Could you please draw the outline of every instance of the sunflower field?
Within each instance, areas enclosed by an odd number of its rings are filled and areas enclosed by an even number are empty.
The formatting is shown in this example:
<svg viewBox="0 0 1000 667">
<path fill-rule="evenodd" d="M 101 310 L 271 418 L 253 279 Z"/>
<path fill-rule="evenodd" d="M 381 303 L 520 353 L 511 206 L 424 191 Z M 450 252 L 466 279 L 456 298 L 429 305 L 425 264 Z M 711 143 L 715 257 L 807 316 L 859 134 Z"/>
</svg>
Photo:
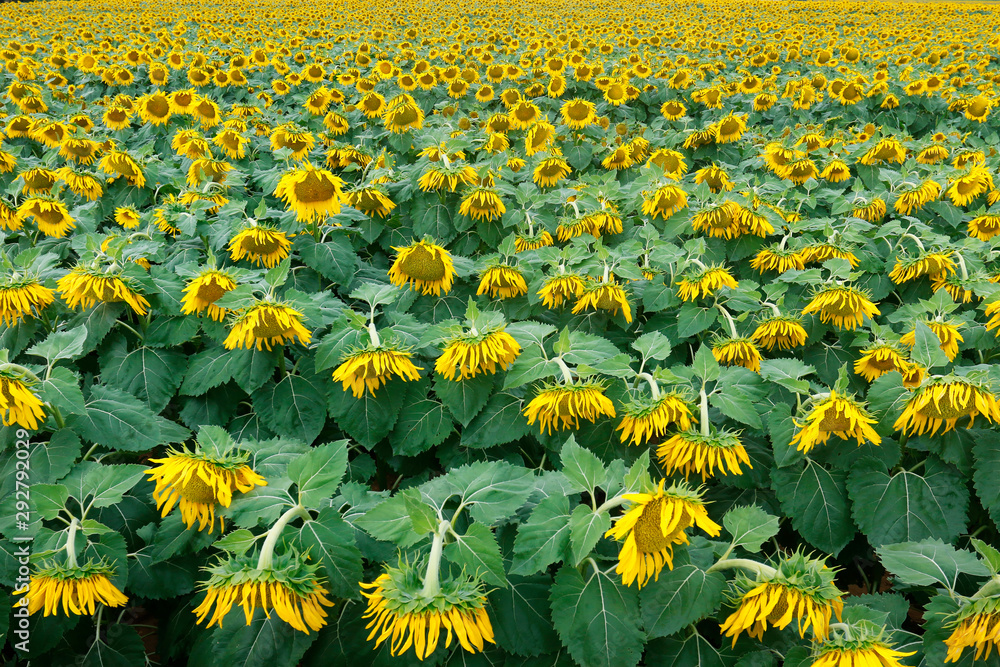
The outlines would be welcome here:
<svg viewBox="0 0 1000 667">
<path fill-rule="evenodd" d="M 990 4 L 720 0 L 555 2 L 169 1 L 161 4 L 84 0 L 6 4 L 0 22 L 0 592 L 3 665 L 110 667 L 178 666 L 841 667 L 1000 665 L 1000 167 L 1000 13 Z"/>
</svg>

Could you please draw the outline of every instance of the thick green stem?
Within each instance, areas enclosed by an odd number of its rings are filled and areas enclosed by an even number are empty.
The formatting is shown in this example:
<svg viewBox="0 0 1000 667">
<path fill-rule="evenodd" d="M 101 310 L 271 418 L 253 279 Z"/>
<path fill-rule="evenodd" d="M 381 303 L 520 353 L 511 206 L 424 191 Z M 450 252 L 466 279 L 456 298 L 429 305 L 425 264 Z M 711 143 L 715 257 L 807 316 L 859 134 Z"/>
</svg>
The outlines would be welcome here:
<svg viewBox="0 0 1000 667">
<path fill-rule="evenodd" d="M 739 338 L 735 323 L 732 317 L 724 306 L 720 303 L 716 303 L 716 307 L 724 317 L 728 325 L 732 338 Z"/>
<path fill-rule="evenodd" d="M 273 564 L 273 556 L 275 548 L 282 532 L 289 522 L 295 518 L 300 517 L 306 520 L 312 519 L 309 513 L 301 504 L 297 504 L 286 511 L 272 526 L 268 531 L 258 560 L 257 567 L 258 570 L 268 570 L 272 568 Z"/>
<path fill-rule="evenodd" d="M 451 527 L 450 521 L 445 520 L 440 523 L 437 530 L 434 534 L 427 570 L 425 574 L 423 587 L 421 593 L 421 597 L 430 598 L 437 596 L 440 592 L 440 565 L 442 557 L 444 536 Z"/>
<path fill-rule="evenodd" d="M 1000 575 L 995 575 L 972 596 L 973 599 L 978 599 L 1000 595 Z"/>
<path fill-rule="evenodd" d="M 709 572 L 731 569 L 744 569 L 766 578 L 773 577 L 776 573 L 775 569 L 767 565 L 748 559 L 725 559 L 717 562 L 706 571 Z"/>
<path fill-rule="evenodd" d="M 900 237 L 900 244 L 903 238 L 908 238 L 915 242 L 915 244 L 920 248 L 921 253 L 925 252 L 925 248 L 921 240 L 916 236 L 912 234 L 908 233 L 903 233 Z"/>
<path fill-rule="evenodd" d="M 374 323 L 374 314 L 368 325 L 368 331 L 372 346 L 375 347 L 380 347 L 380 338 Z"/>
<path fill-rule="evenodd" d="M 637 374 L 639 378 L 646 381 L 650 389 L 651 394 L 654 400 L 658 400 L 660 397 L 660 393 L 657 382 L 653 376 L 647 373 L 641 372 Z"/>
<path fill-rule="evenodd" d="M 569 368 L 563 360 L 561 356 L 558 356 L 553 359 L 559 367 L 562 373 L 564 383 L 568 385 L 573 384 L 573 377 L 572 373 Z"/>
<path fill-rule="evenodd" d="M 607 500 L 595 510 L 595 513 L 600 514 L 611 510 L 625 503 L 626 499 L 620 495 L 619 495 Z"/>
<path fill-rule="evenodd" d="M 80 524 L 77 518 L 73 517 L 68 530 L 67 536 L 67 540 L 65 548 L 66 554 L 66 563 L 67 567 L 72 568 L 78 567 L 75 550 L 75 544 L 76 534 Z"/>
<path fill-rule="evenodd" d="M 65 427 L 65 421 L 58 407 L 50 403 L 45 404 L 50 408 L 51 412 L 56 424 L 57 428 L 61 429 Z"/>
<path fill-rule="evenodd" d="M 958 262 L 960 267 L 962 280 L 967 280 L 969 276 L 967 268 L 962 255 L 957 252 L 953 253 Z"/>
<path fill-rule="evenodd" d="M 703 384 L 703 385 L 700 391 L 700 430 L 702 436 L 707 437 L 710 435 L 710 426 L 711 426 L 708 414 L 709 405 L 708 404 L 708 397 Z"/>
</svg>

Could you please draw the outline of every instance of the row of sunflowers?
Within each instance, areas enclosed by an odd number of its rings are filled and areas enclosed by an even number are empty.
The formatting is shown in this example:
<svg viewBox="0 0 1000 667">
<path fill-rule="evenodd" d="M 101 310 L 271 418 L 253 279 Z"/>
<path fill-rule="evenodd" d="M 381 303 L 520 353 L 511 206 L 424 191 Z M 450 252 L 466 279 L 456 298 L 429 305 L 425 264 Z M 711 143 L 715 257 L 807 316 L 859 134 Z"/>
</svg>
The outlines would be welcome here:
<svg viewBox="0 0 1000 667">
<path fill-rule="evenodd" d="M 487 7 L 458 3 L 166 3 L 141 10 L 122 2 L 28 2 L 0 19 L 0 468 L 0 598 L 4 664 L 309 666 L 335 664 L 879 667 L 1000 664 L 1000 436 L 1000 270 L 995 251 L 1000 235 L 997 21 L 992 6 L 969 3 L 735 2 L 621 3 L 610 0 L 577 8 L 548 2 Z"/>
</svg>

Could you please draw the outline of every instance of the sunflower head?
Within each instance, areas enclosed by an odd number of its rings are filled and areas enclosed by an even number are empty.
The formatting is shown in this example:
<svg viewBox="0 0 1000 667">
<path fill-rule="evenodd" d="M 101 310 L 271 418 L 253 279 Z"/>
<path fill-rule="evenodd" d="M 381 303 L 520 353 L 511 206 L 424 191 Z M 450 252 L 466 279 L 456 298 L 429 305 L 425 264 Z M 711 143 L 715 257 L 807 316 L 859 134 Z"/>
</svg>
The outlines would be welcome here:
<svg viewBox="0 0 1000 667">
<path fill-rule="evenodd" d="M 678 288 L 678 296 L 685 301 L 693 301 L 701 297 L 708 297 L 714 295 L 716 291 L 724 287 L 734 290 L 738 288 L 738 283 L 732 276 L 728 268 L 720 265 L 703 267 L 699 270 L 682 274 L 681 280 L 677 282 Z"/>
<path fill-rule="evenodd" d="M 586 285 L 581 295 L 572 310 L 573 315 L 587 310 L 606 311 L 613 315 L 617 315 L 621 310 L 627 323 L 632 323 L 632 311 L 624 289 L 613 279 L 606 282 L 602 281 Z"/>
<path fill-rule="evenodd" d="M 802 270 L 804 266 L 804 259 L 799 251 L 772 245 L 772 246 L 761 249 L 750 262 L 750 266 L 758 272 L 771 271 L 782 273 L 791 270 Z"/>
<path fill-rule="evenodd" d="M 228 249 L 234 262 L 245 258 L 256 265 L 271 268 L 288 256 L 291 245 L 288 235 L 284 232 L 264 225 L 257 224 L 239 232 L 230 240 Z"/>
<path fill-rule="evenodd" d="M 464 650 L 471 653 L 483 650 L 486 642 L 495 644 L 492 626 L 486 611 L 487 600 L 484 585 L 477 579 L 463 575 L 442 579 L 437 594 L 429 594 L 423 591 L 422 566 L 403 562 L 397 567 L 388 567 L 371 583 L 361 583 L 362 594 L 367 600 L 367 609 L 364 618 L 371 619 L 365 629 L 371 630 L 367 641 L 375 640 L 375 648 L 391 637 L 390 654 L 396 656 L 406 652 L 412 645 L 417 659 L 422 660 L 434 653 L 440 642 L 442 627 L 447 631 L 444 648 L 450 647 L 454 637 Z"/>
<path fill-rule="evenodd" d="M 58 615 L 93 615 L 96 609 L 95 602 L 110 607 L 121 607 L 129 600 L 111 581 L 116 571 L 114 567 L 102 560 L 98 562 L 92 561 L 79 565 L 62 565 L 51 562 L 41 562 L 30 577 L 28 589 L 31 593 L 27 603 L 29 615 L 42 610 L 43 616 Z"/>
<path fill-rule="evenodd" d="M 552 433 L 559 430 L 578 429 L 581 417 L 593 423 L 602 416 L 615 417 L 615 409 L 613 403 L 604 393 L 605 385 L 598 381 L 579 381 L 566 384 L 544 384 L 523 411 L 529 425 L 539 422 L 540 432 Z"/>
<path fill-rule="evenodd" d="M 854 363 L 854 372 L 871 382 L 886 373 L 896 371 L 905 374 L 911 365 L 907 354 L 894 344 L 885 342 L 881 342 L 877 344 L 862 350 L 862 356 Z"/>
<path fill-rule="evenodd" d="M 762 639 L 763 633 L 769 626 L 782 629 L 796 619 L 800 636 L 804 637 L 807 629 L 811 626 L 816 637 L 824 639 L 829 635 L 829 624 L 834 613 L 840 620 L 843 608 L 842 593 L 834 583 L 835 571 L 827 567 L 823 560 L 808 557 L 797 552 L 781 560 L 776 568 L 759 572 L 754 579 L 741 575 L 733 582 L 731 600 L 739 608 L 720 626 L 726 637 L 732 637 L 734 646 L 740 633 L 745 632 L 752 637 Z"/>
<path fill-rule="evenodd" d="M 974 660 L 988 659 L 994 647 L 999 649 L 995 629 L 1000 623 L 1000 596 L 994 595 L 977 596 L 971 599 L 966 598 L 964 603 L 946 620 L 946 627 L 953 628 L 950 636 L 944 641 L 948 648 L 948 652 L 945 662 L 958 662 L 965 648 L 975 649 Z"/>
<path fill-rule="evenodd" d="M 482 374 L 493 374 L 497 372 L 497 367 L 505 371 L 521 353 L 521 347 L 511 335 L 505 332 L 502 325 L 482 331 L 474 330 L 451 337 L 446 343 L 442 354 L 435 363 L 435 371 L 450 381 L 464 380 Z"/>
<path fill-rule="evenodd" d="M 490 298 L 508 299 L 526 294 L 528 289 L 527 284 L 522 273 L 516 268 L 501 263 L 488 268 L 481 274 L 477 295 L 489 294 Z"/>
<path fill-rule="evenodd" d="M 894 283 L 899 284 L 927 275 L 935 276 L 951 274 L 956 272 L 956 264 L 951 258 L 951 252 L 922 252 L 918 257 L 897 257 L 896 263 L 889 276 Z"/>
<path fill-rule="evenodd" d="M 45 418 L 42 401 L 35 395 L 33 388 L 38 382 L 37 378 L 22 369 L 8 367 L 0 370 L 0 417 L 5 426 L 18 425 L 26 429 L 33 431 L 38 429 L 39 421 Z"/>
<path fill-rule="evenodd" d="M 822 323 L 831 323 L 838 328 L 842 329 L 853 330 L 862 325 L 865 317 L 871 317 L 881 314 L 876 304 L 870 301 L 868 293 L 846 285 L 831 285 L 819 288 L 814 294 L 810 302 L 801 312 L 805 315 L 818 312 Z"/>
<path fill-rule="evenodd" d="M 412 290 L 418 290 L 423 294 L 433 294 L 438 297 L 443 292 L 450 291 L 455 275 L 454 267 L 450 253 L 444 248 L 431 241 L 422 240 L 405 247 L 392 247 L 398 253 L 389 272 L 389 278 L 392 284 L 402 287 L 408 284 Z"/>
<path fill-rule="evenodd" d="M 551 234 L 546 230 L 542 229 L 540 230 L 534 230 L 533 233 L 518 233 L 515 237 L 515 251 L 519 253 L 551 246 L 555 243 Z"/>
<path fill-rule="evenodd" d="M 297 341 L 304 345 L 308 345 L 311 339 L 311 334 L 302 323 L 303 315 L 288 304 L 267 300 L 257 301 L 237 314 L 231 330 L 224 343 L 226 349 L 248 349 L 255 347 L 259 350 L 271 350 L 273 345 Z"/>
<path fill-rule="evenodd" d="M 759 373 L 762 357 L 758 348 L 752 337 L 744 337 L 730 336 L 728 337 L 718 337 L 713 340 L 711 348 L 713 355 L 720 364 L 740 366 Z"/>
<path fill-rule="evenodd" d="M 796 445 L 797 450 L 807 453 L 818 443 L 826 443 L 833 434 L 844 440 L 854 438 L 859 446 L 868 441 L 875 445 L 881 444 L 881 439 L 871 426 L 878 422 L 867 411 L 864 406 L 853 398 L 833 391 L 827 395 L 811 401 L 806 414 L 802 422 L 794 421 L 799 430 L 790 443 Z"/>
<path fill-rule="evenodd" d="M 655 397 L 642 397 L 623 406 L 623 418 L 617 429 L 622 431 L 620 438 L 622 443 L 640 445 L 655 438 L 661 438 L 666 432 L 668 427 L 676 425 L 680 429 L 689 429 L 692 423 L 697 421 L 691 410 L 688 396 L 682 392 L 673 391 L 663 393 Z"/>
<path fill-rule="evenodd" d="M 13 326 L 23 319 L 35 316 L 54 302 L 54 291 L 42 285 L 37 276 L 18 273 L 12 273 L 0 279 L 0 322 L 7 326 Z"/>
<path fill-rule="evenodd" d="M 274 194 L 285 201 L 287 207 L 295 212 L 297 221 L 308 223 L 325 220 L 327 216 L 340 214 L 344 182 L 332 173 L 324 169 L 319 169 L 307 162 L 281 176 Z"/>
<path fill-rule="evenodd" d="M 248 626 L 257 608 L 261 608 L 269 619 L 272 612 L 295 629 L 307 634 L 311 631 L 319 631 L 326 623 L 326 613 L 323 607 L 331 607 L 334 603 L 328 599 L 324 579 L 318 575 L 319 564 L 308 563 L 307 556 L 291 550 L 274 556 L 270 567 L 258 568 L 257 555 L 251 553 L 230 557 L 206 568 L 209 579 L 200 585 L 205 594 L 203 601 L 193 611 L 199 624 L 208 620 L 207 626 L 220 625 L 234 605 L 242 606 Z"/>
<path fill-rule="evenodd" d="M 1000 405 L 987 384 L 970 377 L 950 376 L 934 377 L 920 385 L 910 397 L 902 413 L 895 423 L 894 428 L 902 433 L 922 435 L 929 432 L 932 437 L 940 430 L 945 433 L 955 428 L 959 419 L 969 417 L 968 428 L 972 427 L 976 417 L 982 415 L 988 422 L 995 423 L 1000 419 Z"/>
<path fill-rule="evenodd" d="M 751 336 L 751 340 L 759 346 L 769 351 L 776 349 L 785 350 L 802 345 L 806 342 L 808 335 L 801 322 L 799 317 L 774 314 L 760 320 Z"/>
<path fill-rule="evenodd" d="M 538 294 L 542 299 L 542 304 L 551 309 L 560 307 L 564 302 L 577 300 L 586 290 L 586 284 L 582 276 L 574 274 L 559 273 L 546 279 Z"/>
<path fill-rule="evenodd" d="M 675 434 L 663 442 L 657 449 L 656 453 L 667 475 L 678 472 L 684 475 L 686 480 L 693 473 L 700 474 L 703 482 L 708 478 L 716 474 L 716 468 L 721 474 L 743 475 L 743 467 L 752 468 L 748 454 L 737 433 L 729 431 L 719 431 L 706 435 L 690 429 L 685 429 Z"/>
<path fill-rule="evenodd" d="M 875 667 L 906 667 L 898 660 L 915 654 L 915 652 L 902 652 L 893 650 L 885 634 L 885 628 L 866 620 L 861 620 L 850 624 L 849 633 L 839 628 L 833 630 L 828 638 L 815 648 L 813 667 L 853 667 L 857 665 L 871 665 Z"/>
<path fill-rule="evenodd" d="M 630 586 L 635 581 L 641 589 L 651 578 L 656 579 L 664 566 L 673 569 L 673 546 L 689 543 L 689 538 L 685 531 L 694 526 L 714 537 L 720 534 L 722 528 L 710 519 L 700 493 L 683 482 L 675 482 L 668 488 L 664 488 L 665 480 L 661 479 L 657 488 L 652 493 L 633 493 L 623 496 L 628 503 L 625 514 L 619 518 L 605 536 L 624 542 L 621 549 L 616 573 L 620 574 L 625 585 Z"/>
<path fill-rule="evenodd" d="M 62 298 L 70 308 L 88 308 L 98 303 L 115 303 L 124 302 L 139 315 L 145 315 L 149 306 L 148 301 L 140 294 L 134 280 L 120 270 L 106 270 L 79 264 L 57 281 L 57 288 Z"/>
<path fill-rule="evenodd" d="M 366 390 L 374 396 L 376 390 L 395 376 L 405 381 L 416 381 L 420 379 L 419 371 L 423 367 L 416 367 L 413 362 L 411 353 L 391 339 L 374 344 L 370 344 L 363 348 L 354 348 L 344 355 L 339 366 L 333 372 L 333 379 L 342 383 L 344 391 L 351 390 L 355 398 L 361 398 Z"/>
</svg>

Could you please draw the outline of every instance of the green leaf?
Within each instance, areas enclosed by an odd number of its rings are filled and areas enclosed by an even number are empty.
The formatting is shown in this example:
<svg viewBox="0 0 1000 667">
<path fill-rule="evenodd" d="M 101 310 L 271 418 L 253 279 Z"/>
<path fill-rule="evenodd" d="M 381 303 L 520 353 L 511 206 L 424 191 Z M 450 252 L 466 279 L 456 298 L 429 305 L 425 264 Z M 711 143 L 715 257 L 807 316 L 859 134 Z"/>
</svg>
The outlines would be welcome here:
<svg viewBox="0 0 1000 667">
<path fill-rule="evenodd" d="M 434 509 L 421 500 L 421 496 L 419 490 L 414 488 L 404 490 L 401 495 L 404 501 L 412 523 L 413 531 L 419 535 L 423 536 L 437 531 L 440 522 Z"/>
<path fill-rule="evenodd" d="M 639 352 L 645 359 L 654 359 L 660 361 L 665 360 L 670 354 L 672 350 L 671 344 L 668 338 L 658 331 L 652 331 L 637 338 L 632 344 L 632 348 Z"/>
<path fill-rule="evenodd" d="M 989 571 L 974 553 L 964 550 L 959 550 L 937 539 L 929 539 L 916 542 L 907 542 L 885 545 L 875 549 L 884 567 L 901 581 L 914 586 L 930 586 L 939 584 L 951 590 L 955 589 L 959 574 L 963 573 L 978 577 L 989 577 Z"/>
<path fill-rule="evenodd" d="M 408 389 L 407 396 L 394 429 L 390 436 L 393 452 L 399 456 L 416 456 L 441 444 L 451 433 L 454 429 L 453 423 L 442 403 L 428 396 L 426 384 L 410 382 Z"/>
<path fill-rule="evenodd" d="M 767 427 L 776 464 L 780 468 L 793 465 L 801 461 L 805 457 L 791 443 L 795 430 L 794 420 L 791 415 L 791 407 L 784 403 L 779 403 L 767 412 Z"/>
<path fill-rule="evenodd" d="M 873 545 L 878 546 L 891 543 L 919 541 L 928 538 L 938 538 L 949 542 L 966 531 L 969 496 L 964 478 L 953 467 L 928 454 L 922 476 L 905 470 L 893 475 L 886 473 L 882 464 L 871 458 L 864 458 L 855 465 L 847 483 L 853 503 L 854 519 Z"/>
<path fill-rule="evenodd" d="M 331 415 L 336 419 L 338 425 L 356 441 L 366 447 L 372 448 L 391 431 L 398 418 L 405 395 L 404 382 L 395 378 L 379 389 L 374 397 L 367 391 L 357 400 L 350 391 L 343 391 L 339 384 L 331 386 L 327 396 Z"/>
<path fill-rule="evenodd" d="M 97 508 L 113 505 L 121 501 L 123 495 L 134 487 L 149 469 L 145 466 L 135 464 L 105 465 L 90 461 L 86 461 L 77 464 L 61 482 L 68 488 L 70 496 L 82 502 L 89 497 L 93 506 Z"/>
<path fill-rule="evenodd" d="M 80 325 L 68 331 L 60 331 L 49 334 L 45 340 L 33 346 L 26 351 L 29 354 L 45 358 L 49 366 L 57 359 L 74 359 L 82 354 L 88 333 L 86 325 Z"/>
<path fill-rule="evenodd" d="M 778 496 L 782 509 L 791 517 L 793 527 L 812 545 L 835 556 L 849 543 L 856 533 L 851 517 L 845 482 L 846 473 L 839 471 L 829 471 L 810 459 L 805 459 L 805 467 L 796 466 L 772 470 L 772 487 Z"/>
<path fill-rule="evenodd" d="M 186 367 L 187 357 L 180 352 L 163 348 L 140 347 L 127 353 L 124 339 L 117 339 L 121 343 L 113 346 L 101 357 L 102 378 L 109 385 L 126 391 L 147 403 L 155 414 L 163 410 L 182 383 Z"/>
<path fill-rule="evenodd" d="M 82 657 L 81 667 L 135 667 L 146 664 L 147 660 L 143 642 L 135 628 L 129 625 L 113 624 L 108 627 L 103 637 L 98 637 Z"/>
<path fill-rule="evenodd" d="M 768 382 L 773 382 L 794 392 L 804 394 L 809 392 L 809 382 L 800 378 L 815 372 L 815 368 L 793 358 L 784 358 L 782 359 L 770 359 L 761 361 L 760 374 L 761 378 Z"/>
<path fill-rule="evenodd" d="M 973 452 L 975 460 L 974 483 L 976 491 L 981 503 L 988 511 L 994 523 L 1000 525 L 1000 484 L 996 484 L 1000 476 L 1000 436 L 993 429 L 973 429 L 971 432 L 976 442 L 973 448 Z"/>
<path fill-rule="evenodd" d="M 30 497 L 34 504 L 34 509 L 43 519 L 50 520 L 54 519 L 66 505 L 69 495 L 69 489 L 64 484 L 33 484 L 30 489 Z"/>
<path fill-rule="evenodd" d="M 673 634 L 687 626 L 713 614 L 722 601 L 723 592 L 726 587 L 726 578 L 719 572 L 708 573 L 694 565 L 686 564 L 662 572 L 657 581 L 649 581 L 640 592 L 640 597 L 643 625 L 650 638 L 663 637 Z"/>
<path fill-rule="evenodd" d="M 304 264 L 315 270 L 329 280 L 338 285 L 349 285 L 353 280 L 357 265 L 357 254 L 354 250 L 348 238 L 342 234 L 331 234 L 326 242 L 318 243 L 308 234 L 302 234 L 297 237 L 295 241 L 299 254 Z"/>
<path fill-rule="evenodd" d="M 150 555 L 145 549 L 130 557 L 128 576 L 128 584 L 130 591 L 145 598 L 160 600 L 178 597 L 194 590 L 198 570 L 192 559 L 188 558 L 175 559 L 153 563 Z"/>
<path fill-rule="evenodd" d="M 358 518 L 354 523 L 378 540 L 393 542 L 402 547 L 410 546 L 425 537 L 414 532 L 412 520 L 407 505 L 403 496 L 399 495 L 385 500 L 366 512 L 363 516 Z"/>
<path fill-rule="evenodd" d="M 226 534 L 218 539 L 213 543 L 213 547 L 238 555 L 245 553 L 257 543 L 257 538 L 249 530 L 243 529 L 237 529 Z"/>
<path fill-rule="evenodd" d="M 274 432 L 293 436 L 311 444 L 319 435 L 325 423 L 327 411 L 321 387 L 313 381 L 302 376 L 289 374 L 278 383 L 268 382 L 252 394 L 252 399 L 255 410 L 263 422 Z"/>
<path fill-rule="evenodd" d="M 577 505 L 570 516 L 570 537 L 572 564 L 577 567 L 583 560 L 589 556 L 600 539 L 611 527 L 611 519 L 609 514 L 603 512 L 599 513 L 584 505 Z"/>
<path fill-rule="evenodd" d="M 28 459 L 25 461 L 14 455 L 3 456 L 3 464 L 0 468 L 0 497 L 13 496 L 18 481 L 25 483 L 25 479 L 18 479 L 18 471 L 26 465 L 29 478 L 33 485 L 32 495 L 37 484 L 50 483 L 62 478 L 71 468 L 80 454 L 81 444 L 79 437 L 69 429 L 60 429 L 52 434 L 48 443 L 34 443 L 30 446 Z"/>
<path fill-rule="evenodd" d="M 469 507 L 468 511 L 475 520 L 488 525 L 511 515 L 525 503 L 534 489 L 534 476 L 531 471 L 500 461 L 472 463 L 452 470 L 445 475 L 425 484 L 420 487 L 424 494 L 441 504 L 450 496 L 458 496 Z"/>
<path fill-rule="evenodd" d="M 493 388 L 496 381 L 496 375 L 481 374 L 466 380 L 450 381 L 436 373 L 433 382 L 434 392 L 455 419 L 464 426 L 468 426 L 470 422 L 482 409 L 493 394 Z"/>
<path fill-rule="evenodd" d="M 569 501 L 566 495 L 554 495 L 544 499 L 535 507 L 527 522 L 519 526 L 513 549 L 514 556 L 511 574 L 533 574 L 544 570 L 551 564 L 568 558 L 570 541 L 570 518 Z"/>
<path fill-rule="evenodd" d="M 462 446 L 472 448 L 483 449 L 511 442 L 525 436 L 531 429 L 522 414 L 522 399 L 504 391 L 491 397 L 484 408 L 468 425 L 462 432 Z"/>
<path fill-rule="evenodd" d="M 970 538 L 970 541 L 976 551 L 983 559 L 992 576 L 1000 573 L 1000 551 L 979 539 L 974 538 Z"/>
<path fill-rule="evenodd" d="M 562 467 L 562 471 L 577 490 L 586 491 L 592 494 L 595 488 L 604 485 L 607 480 L 607 472 L 603 463 L 596 455 L 576 443 L 575 436 L 571 435 L 560 452 Z"/>
<path fill-rule="evenodd" d="M 175 512 L 170 514 L 160 522 L 154 535 L 149 554 L 152 564 L 166 561 L 179 554 L 199 551 L 210 544 L 214 536 L 204 531 L 189 529 L 185 525 L 179 512 Z"/>
<path fill-rule="evenodd" d="M 718 312 L 715 308 L 703 308 L 690 303 L 684 303 L 677 312 L 676 318 L 677 324 L 677 333 L 680 338 L 685 338 L 698 334 L 707 329 L 717 320 Z"/>
<path fill-rule="evenodd" d="M 709 346 L 703 344 L 696 352 L 692 369 L 695 375 L 704 381 L 708 382 L 717 380 L 721 373 L 719 364 Z"/>
<path fill-rule="evenodd" d="M 721 656 L 719 652 L 710 642 L 696 631 L 683 637 L 672 637 L 655 640 L 646 647 L 649 658 L 646 663 L 648 667 L 686 667 L 696 665 L 700 667 L 726 667 L 729 663 Z"/>
<path fill-rule="evenodd" d="M 591 573 L 586 579 L 576 568 L 564 565 L 556 576 L 550 595 L 550 600 L 555 628 L 562 642 L 573 659 L 582 667 L 633 667 L 638 664 L 644 641 L 644 635 L 640 628 L 638 592 L 636 588 L 622 586 L 617 576 L 607 576 L 588 568 Z"/>
<path fill-rule="evenodd" d="M 548 596 L 553 580 L 548 574 L 528 578 L 511 576 L 507 587 L 493 590 L 489 594 L 490 610 L 496 642 L 499 647 L 511 653 L 522 656 L 535 656 L 556 651 L 560 643 L 551 621 L 551 610 Z"/>
<path fill-rule="evenodd" d="M 192 357 L 189 369 L 180 387 L 180 394 L 191 396 L 199 396 L 216 387 L 229 381 L 237 370 L 233 362 L 233 355 L 221 345 L 203 350 Z"/>
<path fill-rule="evenodd" d="M 332 507 L 324 507 L 316 519 L 304 522 L 299 530 L 299 537 L 302 547 L 309 550 L 311 557 L 321 563 L 327 580 L 327 586 L 332 596 L 345 599 L 359 599 L 358 582 L 362 580 L 364 575 L 361 551 L 357 548 L 354 528 L 343 519 L 338 511 Z"/>
<path fill-rule="evenodd" d="M 512 363 L 507 372 L 504 382 L 503 389 L 511 389 L 541 379 L 553 376 L 560 372 L 555 362 L 546 359 L 540 347 L 533 346 L 524 350 L 522 354 Z"/>
<path fill-rule="evenodd" d="M 279 264 L 268 270 L 265 274 L 264 279 L 267 284 L 274 288 L 281 287 L 287 279 L 291 265 L 291 257 L 285 257 Z"/>
<path fill-rule="evenodd" d="M 86 413 L 86 403 L 80 387 L 80 380 L 76 373 L 67 368 L 61 367 L 55 367 L 48 378 L 38 385 L 36 390 L 40 397 L 58 408 L 64 415 L 82 415 Z"/>
<path fill-rule="evenodd" d="M 499 546 L 491 530 L 481 523 L 471 523 L 463 535 L 455 536 L 455 541 L 446 545 L 444 549 L 444 555 L 450 562 L 464 568 L 466 572 L 481 578 L 488 584 L 495 585 L 502 588 L 507 586 L 507 582 Z"/>
<path fill-rule="evenodd" d="M 556 330 L 556 327 L 550 324 L 541 323 L 533 321 L 522 321 L 518 322 L 514 322 L 506 326 L 505 331 L 508 333 L 526 350 L 532 345 L 542 346 L 544 339 Z"/>
<path fill-rule="evenodd" d="M 249 626 L 245 623 L 243 610 L 237 606 L 223 621 L 222 626 L 213 633 L 213 650 L 217 662 L 225 662 L 243 667 L 295 667 L 316 638 L 316 633 L 305 634 L 294 629 L 272 612 L 269 619 L 261 608 L 256 609 Z"/>
<path fill-rule="evenodd" d="M 572 364 L 593 366 L 604 360 L 610 359 L 622 353 L 617 347 L 605 338 L 578 331 L 569 332 L 569 338 L 571 349 L 564 357 L 567 362 Z"/>
<path fill-rule="evenodd" d="M 752 552 L 760 552 L 763 543 L 779 533 L 779 519 L 767 513 L 757 506 L 748 507 L 736 507 L 727 512 L 723 519 L 723 525 L 732 537 L 732 544 L 746 549 Z"/>
<path fill-rule="evenodd" d="M 288 466 L 287 475 L 298 487 L 299 503 L 308 508 L 317 507 L 332 497 L 339 486 L 347 469 L 348 451 L 348 440 L 341 440 L 316 447 L 292 461 Z"/>
<path fill-rule="evenodd" d="M 915 343 L 910 356 L 920 364 L 929 369 L 948 364 L 947 355 L 941 350 L 941 341 L 924 321 L 918 320 L 915 327 Z"/>
<path fill-rule="evenodd" d="M 120 390 L 95 384 L 91 389 L 91 395 L 86 407 L 86 414 L 75 417 L 70 425 L 74 430 L 91 442 L 111 448 L 126 451 L 145 451 L 162 444 L 180 443 L 190 438 L 190 431 L 152 413 L 148 407 L 130 394 Z"/>
<path fill-rule="evenodd" d="M 712 393 L 709 398 L 710 404 L 720 410 L 725 416 L 757 429 L 762 429 L 763 425 L 759 415 L 754 407 L 754 402 L 737 392 L 732 388 L 727 388 L 720 392 Z"/>
</svg>

